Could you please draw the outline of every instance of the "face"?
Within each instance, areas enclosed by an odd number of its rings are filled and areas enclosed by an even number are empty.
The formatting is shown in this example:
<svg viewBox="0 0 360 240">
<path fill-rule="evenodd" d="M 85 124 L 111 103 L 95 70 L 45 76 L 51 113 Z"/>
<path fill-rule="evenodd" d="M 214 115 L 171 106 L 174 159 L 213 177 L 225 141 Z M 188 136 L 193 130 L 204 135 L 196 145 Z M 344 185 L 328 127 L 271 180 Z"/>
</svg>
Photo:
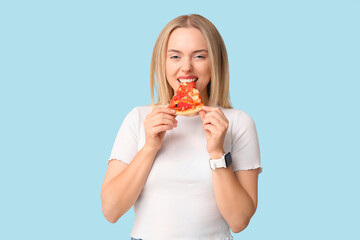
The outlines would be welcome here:
<svg viewBox="0 0 360 240">
<path fill-rule="evenodd" d="M 167 48 L 166 65 L 166 74 L 167 80 L 175 92 L 179 86 L 181 79 L 194 79 L 196 87 L 199 91 L 204 102 L 208 101 L 207 90 L 207 86 L 210 81 L 211 73 L 209 56 L 208 55 L 208 51 L 205 39 L 202 33 L 197 28 L 177 28 L 170 35 Z"/>
</svg>

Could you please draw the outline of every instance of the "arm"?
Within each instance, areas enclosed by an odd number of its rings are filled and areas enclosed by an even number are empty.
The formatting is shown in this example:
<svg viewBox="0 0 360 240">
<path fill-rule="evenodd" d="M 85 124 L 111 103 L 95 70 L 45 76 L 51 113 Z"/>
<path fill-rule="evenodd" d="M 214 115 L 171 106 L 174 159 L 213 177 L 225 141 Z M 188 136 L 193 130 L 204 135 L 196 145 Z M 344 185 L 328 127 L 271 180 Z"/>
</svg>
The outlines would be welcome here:
<svg viewBox="0 0 360 240">
<path fill-rule="evenodd" d="M 166 131 L 171 129 L 177 126 L 176 123 L 174 111 L 166 108 L 157 108 L 150 113 L 146 118 L 144 122 L 145 134 L 145 145 L 135 156 L 129 165 L 119 161 L 110 161 L 103 184 L 101 191 L 102 210 L 105 217 L 110 222 L 114 223 L 133 206 L 139 196 L 149 174 L 156 156 L 157 152 L 161 149 L 162 141 L 165 135 Z"/>
<path fill-rule="evenodd" d="M 145 147 L 138 152 L 138 153 L 129 165 L 119 161 L 110 161 L 101 191 L 102 210 L 105 217 L 108 221 L 114 223 L 131 208 L 139 196 L 148 176 L 155 158 L 157 151 L 155 151 L 150 148 Z"/>
<path fill-rule="evenodd" d="M 212 178 L 214 191 L 217 204 L 220 212 L 234 233 L 238 233 L 245 229 L 248 225 L 257 208 L 257 193 L 258 173 L 259 169 L 249 170 L 245 171 L 241 170 L 234 173 L 231 166 L 228 168 L 224 168 L 212 170 Z"/>
<path fill-rule="evenodd" d="M 215 198 L 220 212 L 230 227 L 233 232 L 237 233 L 245 229 L 256 210 L 257 204 L 257 186 L 259 169 L 243 171 L 237 171 L 235 174 L 231 166 L 229 168 L 217 169 L 211 171 Z M 219 108 L 203 107 L 204 111 L 200 112 L 200 115 L 203 121 L 203 127 L 205 131 L 207 144 L 206 143 L 207 150 L 211 158 L 216 159 L 220 158 L 224 153 L 223 148 L 224 140 L 229 124 L 228 120 Z"/>
</svg>

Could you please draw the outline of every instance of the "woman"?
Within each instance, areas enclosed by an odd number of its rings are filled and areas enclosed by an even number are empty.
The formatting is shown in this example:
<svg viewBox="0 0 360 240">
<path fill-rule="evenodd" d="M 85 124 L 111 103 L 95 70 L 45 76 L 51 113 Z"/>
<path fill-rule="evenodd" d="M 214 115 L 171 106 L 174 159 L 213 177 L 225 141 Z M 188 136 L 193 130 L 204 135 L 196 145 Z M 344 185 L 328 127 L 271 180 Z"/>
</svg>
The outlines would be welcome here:
<svg viewBox="0 0 360 240">
<path fill-rule="evenodd" d="M 235 234 L 246 228 L 257 207 L 257 191 L 258 175 L 261 171 L 259 147 L 255 125 L 251 117 L 243 111 L 232 109 L 229 99 L 229 78 L 227 54 L 222 38 L 215 27 L 210 21 L 199 15 L 183 15 L 169 22 L 159 35 L 154 48 L 151 65 L 151 90 L 152 106 L 136 107 L 126 116 L 116 138 L 108 164 L 108 168 L 101 191 L 103 213 L 107 220 L 114 223 L 134 205 L 135 221 L 131 235 L 132 239 L 158 240 L 165 239 L 232 239 L 230 228 Z M 174 111 L 165 107 L 183 79 L 193 79 L 205 105 L 199 113 L 192 116 L 175 115 Z M 154 103 L 154 86 L 157 86 L 157 104 Z"/>
</svg>

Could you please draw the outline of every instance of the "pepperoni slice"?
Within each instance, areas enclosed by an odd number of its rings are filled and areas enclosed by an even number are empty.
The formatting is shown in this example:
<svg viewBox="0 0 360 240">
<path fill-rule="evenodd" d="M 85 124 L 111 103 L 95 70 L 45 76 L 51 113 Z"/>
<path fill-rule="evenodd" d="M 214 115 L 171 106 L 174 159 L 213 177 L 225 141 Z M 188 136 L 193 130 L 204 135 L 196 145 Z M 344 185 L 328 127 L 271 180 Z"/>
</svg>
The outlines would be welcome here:
<svg viewBox="0 0 360 240">
<path fill-rule="evenodd" d="M 175 95 L 171 100 L 169 105 L 168 108 L 174 109 L 177 113 L 178 114 L 182 114 L 182 112 L 187 112 L 191 113 L 194 112 L 190 110 L 198 111 L 201 107 L 202 104 L 203 106 L 202 100 L 199 94 L 199 92 L 196 88 L 194 82 L 190 82 L 188 83 L 181 83 L 175 94 Z M 193 100 L 192 95 L 197 100 Z M 189 93 L 192 93 L 190 97 Z M 186 114 L 188 113 L 183 113 Z"/>
</svg>

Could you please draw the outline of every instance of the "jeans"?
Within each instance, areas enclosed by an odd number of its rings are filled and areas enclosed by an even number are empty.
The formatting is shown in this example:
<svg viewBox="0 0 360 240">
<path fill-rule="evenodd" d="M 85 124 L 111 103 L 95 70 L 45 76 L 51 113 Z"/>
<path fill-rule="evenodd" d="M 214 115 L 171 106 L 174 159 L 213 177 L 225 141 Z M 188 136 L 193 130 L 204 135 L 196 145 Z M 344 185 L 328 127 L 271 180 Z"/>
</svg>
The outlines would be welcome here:
<svg viewBox="0 0 360 240">
<path fill-rule="evenodd" d="M 131 240 L 143 240 L 141 239 L 136 239 L 131 237 Z M 229 238 L 229 240 L 230 240 L 230 239 Z"/>
</svg>

